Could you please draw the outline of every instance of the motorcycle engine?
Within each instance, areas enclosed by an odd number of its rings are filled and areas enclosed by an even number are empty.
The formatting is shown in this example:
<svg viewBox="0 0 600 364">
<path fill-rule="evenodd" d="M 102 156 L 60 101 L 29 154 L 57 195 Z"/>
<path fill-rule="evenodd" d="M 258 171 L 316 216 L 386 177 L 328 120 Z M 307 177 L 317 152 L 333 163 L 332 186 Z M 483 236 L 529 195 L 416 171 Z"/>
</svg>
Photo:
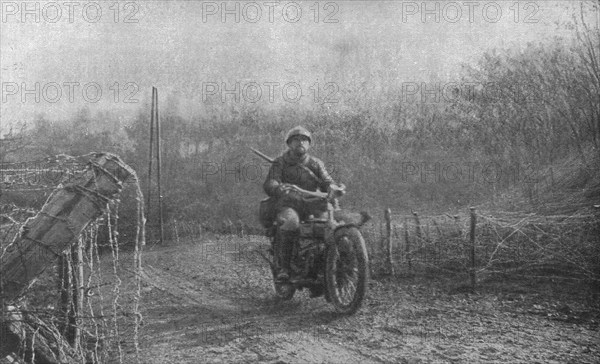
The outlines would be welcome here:
<svg viewBox="0 0 600 364">
<path fill-rule="evenodd" d="M 295 270 L 300 273 L 304 275 L 308 273 L 310 269 L 314 264 L 315 249 L 310 245 L 314 243 L 309 239 L 299 239 L 296 248 L 296 252 L 294 262 Z"/>
</svg>

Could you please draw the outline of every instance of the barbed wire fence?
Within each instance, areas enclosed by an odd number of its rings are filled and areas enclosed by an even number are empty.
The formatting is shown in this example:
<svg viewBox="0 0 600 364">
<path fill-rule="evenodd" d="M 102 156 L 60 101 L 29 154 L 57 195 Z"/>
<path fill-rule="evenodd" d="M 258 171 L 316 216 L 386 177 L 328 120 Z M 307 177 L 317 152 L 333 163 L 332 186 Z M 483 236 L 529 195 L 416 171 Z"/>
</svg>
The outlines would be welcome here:
<svg viewBox="0 0 600 364">
<path fill-rule="evenodd" d="M 459 281 L 465 276 L 472 291 L 488 277 L 505 277 L 509 276 L 575 279 L 600 283 L 600 207 L 589 206 L 570 214 L 544 215 L 540 214 L 470 209 L 459 214 L 422 215 L 417 212 L 399 214 L 384 210 L 361 229 L 366 240 L 371 263 L 371 272 L 373 276 L 387 275 L 402 276 L 431 275 L 456 276 Z M 167 239 L 176 243 L 197 242 L 196 238 L 212 231 L 208 228 L 195 222 L 172 220 L 166 226 Z M 242 236 L 251 234 L 241 222 L 224 221 L 218 233 Z"/>
<path fill-rule="evenodd" d="M 411 214 L 391 214 L 387 223 L 383 212 L 381 218 L 365 230 L 365 236 L 369 242 L 372 261 L 372 273 L 376 275 L 394 274 L 407 276 L 421 274 L 468 274 L 473 290 L 479 280 L 495 275 L 512 275 L 580 279 L 598 284 L 600 280 L 600 206 L 592 206 L 572 214 L 544 216 L 537 214 L 479 211 L 473 208 L 467 213 L 452 215 L 420 216 L 416 211 Z M 383 228 L 388 223 L 391 229 Z"/>
<path fill-rule="evenodd" d="M 89 223 L 69 248 L 64 251 L 52 269 L 47 269 L 17 302 L 7 305 L 3 298 L 0 304 L 2 308 L 0 340 L 4 349 L 0 351 L 0 363 L 15 361 L 26 363 L 37 361 L 56 363 L 128 363 L 138 361 L 139 343 L 139 332 L 142 322 L 140 310 L 141 286 L 141 254 L 145 239 L 143 198 L 137 177 L 134 172 L 132 177 L 125 182 L 123 192 L 128 191 L 135 196 L 137 208 L 135 240 L 131 242 L 119 241 L 119 207 L 122 202 L 116 198 L 102 206 L 103 214 Z M 74 182 L 85 173 L 86 169 L 102 167 L 90 165 L 89 155 L 77 157 L 62 155 L 37 161 L 0 164 L 0 181 L 2 194 L 16 200 L 22 194 L 41 191 L 45 198 L 50 192 Z M 7 252 L 22 234 L 27 222 L 39 213 L 38 207 L 22 206 L 0 200 L 0 263 Z"/>
</svg>

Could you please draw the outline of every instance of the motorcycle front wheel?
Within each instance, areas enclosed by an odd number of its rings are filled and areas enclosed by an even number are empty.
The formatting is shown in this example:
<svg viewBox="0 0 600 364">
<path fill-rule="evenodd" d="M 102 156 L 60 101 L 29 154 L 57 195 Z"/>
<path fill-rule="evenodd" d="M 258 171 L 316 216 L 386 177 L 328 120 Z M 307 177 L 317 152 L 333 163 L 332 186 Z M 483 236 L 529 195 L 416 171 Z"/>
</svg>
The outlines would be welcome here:
<svg viewBox="0 0 600 364">
<path fill-rule="evenodd" d="M 296 288 L 291 285 L 292 284 L 287 283 L 283 283 L 277 282 L 274 279 L 273 283 L 273 287 L 275 295 L 278 299 L 285 301 L 291 300 L 296 292 Z"/>
<path fill-rule="evenodd" d="M 327 253 L 326 270 L 326 281 L 328 294 L 332 304 L 337 312 L 343 314 L 353 314 L 360 308 L 366 294 L 368 273 L 368 256 L 364 239 L 357 227 L 343 227 L 336 231 L 335 236 L 335 243 L 330 246 Z"/>
</svg>

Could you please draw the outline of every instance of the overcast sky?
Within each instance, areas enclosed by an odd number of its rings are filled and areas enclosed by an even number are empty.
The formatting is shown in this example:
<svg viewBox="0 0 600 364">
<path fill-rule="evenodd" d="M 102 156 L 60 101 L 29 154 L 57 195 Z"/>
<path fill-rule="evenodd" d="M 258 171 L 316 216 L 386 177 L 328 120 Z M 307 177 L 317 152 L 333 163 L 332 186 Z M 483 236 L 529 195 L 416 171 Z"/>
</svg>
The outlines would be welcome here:
<svg viewBox="0 0 600 364">
<path fill-rule="evenodd" d="M 2 97 L 0 120 L 3 134 L 11 123 L 32 120 L 38 112 L 55 119 L 68 118 L 77 109 L 87 105 L 92 111 L 110 110 L 128 118 L 148 99 L 152 85 L 157 86 L 162 99 L 169 97 L 176 101 L 183 116 L 191 116 L 206 107 L 206 101 L 223 106 L 233 102 L 258 101 L 259 105 L 274 107 L 285 103 L 299 107 L 314 99 L 315 84 L 321 98 L 329 92 L 340 94 L 350 83 L 366 80 L 374 85 L 385 83 L 386 87 L 399 87 L 403 82 L 428 79 L 455 80 L 462 62 L 472 64 L 489 48 L 524 47 L 529 41 L 545 41 L 556 35 L 568 34 L 556 26 L 570 19 L 575 2 L 535 1 L 428 2 L 427 9 L 422 9 L 422 2 L 401 1 L 271 2 L 228 2 L 224 10 L 219 2 L 194 1 L 82 2 L 40 2 L 2 1 L 2 15 L 0 32 Z M 221 101 L 223 85 L 234 89 L 236 82 L 240 84 L 240 100 L 236 101 L 233 95 L 225 95 L 225 102 Z M 302 102 L 292 103 L 298 89 L 302 94 Z"/>
</svg>

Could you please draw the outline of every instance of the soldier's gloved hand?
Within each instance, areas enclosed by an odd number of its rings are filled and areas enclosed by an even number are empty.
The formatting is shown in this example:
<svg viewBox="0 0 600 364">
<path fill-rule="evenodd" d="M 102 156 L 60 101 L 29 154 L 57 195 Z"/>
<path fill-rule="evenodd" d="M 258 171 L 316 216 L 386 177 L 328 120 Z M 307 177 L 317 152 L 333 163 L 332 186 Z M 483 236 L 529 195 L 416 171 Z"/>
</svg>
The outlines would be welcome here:
<svg viewBox="0 0 600 364">
<path fill-rule="evenodd" d="M 287 195 L 291 190 L 291 188 L 289 184 L 287 184 L 283 183 L 285 184 L 280 184 L 277 188 L 277 195 L 280 197 Z"/>
<path fill-rule="evenodd" d="M 279 185 L 275 190 L 275 192 L 277 197 L 281 197 L 285 195 L 286 190 L 283 186 Z"/>
<path fill-rule="evenodd" d="M 282 192 L 281 193 L 280 197 L 283 196 L 290 199 L 300 199 L 302 198 L 302 194 L 298 191 L 298 187 L 292 184 L 282 184 L 284 185 L 280 186 Z"/>
<path fill-rule="evenodd" d="M 331 184 L 330 186 L 329 184 L 328 192 L 333 194 L 338 197 L 344 195 L 346 191 L 346 186 L 343 184 L 335 185 L 337 184 Z"/>
</svg>

